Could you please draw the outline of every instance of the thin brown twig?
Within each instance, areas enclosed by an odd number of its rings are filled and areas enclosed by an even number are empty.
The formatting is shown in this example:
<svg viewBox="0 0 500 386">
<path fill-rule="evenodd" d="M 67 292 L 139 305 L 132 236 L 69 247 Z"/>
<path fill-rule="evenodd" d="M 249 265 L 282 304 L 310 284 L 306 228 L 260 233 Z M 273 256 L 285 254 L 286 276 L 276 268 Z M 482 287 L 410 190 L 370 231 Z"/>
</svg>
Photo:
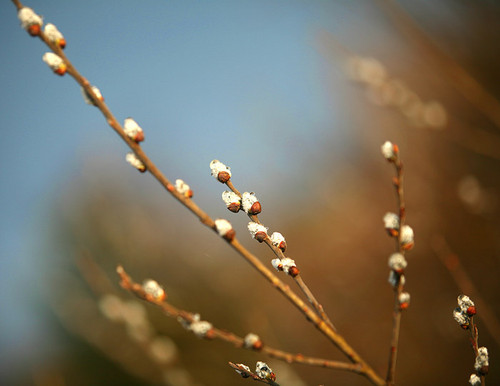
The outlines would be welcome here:
<svg viewBox="0 0 500 386">
<path fill-rule="evenodd" d="M 349 371 L 361 374 L 361 366 L 351 363 L 311 357 L 300 354 L 293 354 L 264 345 L 256 350 L 277 359 L 283 360 L 288 363 L 298 363 L 308 365 Z M 120 285 L 140 298 L 161 308 L 165 314 L 173 318 L 179 318 L 191 324 L 194 320 L 194 314 L 177 308 L 166 301 L 158 301 L 147 295 L 142 286 L 134 281 L 126 272 L 122 266 L 118 266 L 117 271 L 121 279 Z M 238 348 L 245 348 L 244 339 L 230 332 L 216 328 L 212 328 L 209 338 L 217 338 L 227 342 Z"/>
<path fill-rule="evenodd" d="M 251 378 L 256 381 L 265 383 L 271 385 L 275 386 L 279 386 L 279 384 L 274 381 L 270 379 L 265 379 L 260 377 L 256 374 L 244 368 L 241 364 L 236 364 L 231 362 L 227 362 L 232 368 L 238 372 L 245 378 Z"/>
<path fill-rule="evenodd" d="M 481 295 L 468 274 L 460 260 L 459 256 L 452 251 L 445 238 L 441 235 L 436 235 L 431 241 L 431 246 L 436 255 L 447 270 L 462 294 L 466 294 L 473 298 L 477 308 L 481 312 L 475 317 L 480 317 L 482 323 L 496 343 L 500 346 L 500 323 L 495 314 L 491 308 Z"/>
<path fill-rule="evenodd" d="M 395 375 L 397 358 L 399 341 L 400 330 L 402 310 L 400 306 L 399 297 L 403 291 L 404 283 L 404 278 L 402 273 L 398 278 L 398 282 L 394 289 L 393 327 L 392 331 L 390 353 L 386 380 L 388 385 L 394 385 L 395 381 Z M 405 225 L 406 213 L 403 185 L 403 166 L 399 154 L 399 150 L 396 153 L 396 158 L 393 163 L 396 171 L 396 175 L 393 180 L 396 192 L 397 201 L 399 212 L 399 229 L 398 236 L 396 239 L 396 250 L 400 253 L 404 255 L 405 251 L 402 247 L 401 239 L 403 226 Z"/>
<path fill-rule="evenodd" d="M 306 297 L 317 313 L 321 318 L 326 323 L 335 331 L 337 330 L 324 310 L 323 306 L 318 302 L 316 298 L 312 292 L 306 284 L 301 276 L 300 272 L 292 277 Z M 263 240 L 266 244 L 273 252 L 279 259 L 283 259 L 287 257 L 281 249 L 273 244 L 268 236 Z M 226 184 L 231 190 L 241 198 L 242 194 L 238 191 L 231 181 L 232 180 L 227 180 Z M 259 219 L 258 215 L 254 215 L 249 213 L 248 216 L 252 221 L 257 223 L 263 225 Z"/>
<path fill-rule="evenodd" d="M 67 67 L 67 71 L 91 98 L 96 106 L 102 113 L 106 119 L 108 124 L 134 152 L 147 169 L 168 192 L 195 215 L 199 218 L 202 223 L 216 232 L 215 221 L 189 198 L 178 192 L 175 188 L 144 152 L 139 144 L 130 139 L 125 133 L 122 127 L 104 102 L 96 96 L 89 81 L 79 73 L 66 56 L 61 48 L 50 41 L 41 30 L 38 36 L 42 41 L 63 60 Z M 256 269 L 295 306 L 333 343 L 353 362 L 360 365 L 362 369 L 359 373 L 367 377 L 373 384 L 383 385 L 383 380 L 361 357 L 345 340 L 342 336 L 338 334 L 312 310 L 286 285 L 279 279 L 252 254 L 235 239 L 227 242 Z M 24 7 L 18 0 L 12 0 L 18 9 Z"/>
</svg>

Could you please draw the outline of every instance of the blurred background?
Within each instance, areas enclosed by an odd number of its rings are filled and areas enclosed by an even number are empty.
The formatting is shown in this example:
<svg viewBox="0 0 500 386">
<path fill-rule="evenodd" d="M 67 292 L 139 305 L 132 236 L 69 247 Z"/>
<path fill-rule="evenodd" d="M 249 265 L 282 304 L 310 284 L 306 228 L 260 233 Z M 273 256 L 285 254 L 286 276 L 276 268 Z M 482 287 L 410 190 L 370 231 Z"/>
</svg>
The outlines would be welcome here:
<svg viewBox="0 0 500 386">
<path fill-rule="evenodd" d="M 144 150 L 171 181 L 182 177 L 194 190 L 194 200 L 212 216 L 230 219 L 242 243 L 270 265 L 271 252 L 251 239 L 246 230 L 247 217 L 227 212 L 219 196 L 225 188 L 210 176 L 209 163 L 214 157 L 232 167 L 234 184 L 241 191 L 255 191 L 263 206 L 261 222 L 286 236 L 289 256 L 296 260 L 304 278 L 345 338 L 383 376 L 387 368 L 393 299 L 387 261 L 395 246 L 383 228 L 382 215 L 397 208 L 391 180 L 394 172 L 380 154 L 380 145 L 387 139 L 399 145 L 406 172 L 407 223 L 415 229 L 416 247 L 408 253 L 407 286 L 412 304 L 403 316 L 396 381 L 401 385 L 466 384 L 475 360 L 466 334 L 451 317 L 459 294 L 465 292 L 478 303 L 479 345 L 489 348 L 491 361 L 488 384 L 500 384 L 497 362 L 500 338 L 499 316 L 500 228 L 498 224 L 500 180 L 500 5 L 494 1 L 309 1 L 120 1 L 33 1 L 25 4 L 57 26 L 67 40 L 66 54 L 80 72 L 101 90 L 109 107 L 120 121 L 131 115 L 145 130 Z M 0 383 L 7 385 L 73 385 L 106 384 L 232 385 L 249 384 L 226 365 L 228 361 L 254 366 L 261 359 L 271 365 L 282 385 L 368 385 L 366 380 L 354 374 L 282 363 L 217 341 L 201 341 L 152 306 L 140 302 L 117 285 L 116 266 L 121 263 L 137 282 L 151 277 L 164 285 L 171 303 L 236 334 L 256 333 L 268 344 L 287 351 L 340 360 L 345 358 L 239 256 L 162 190 L 158 183 L 124 163 L 127 148 L 108 126 L 97 109 L 84 103 L 78 86 L 69 76 L 55 77 L 41 59 L 47 48 L 20 28 L 14 5 L 4 0 L 0 6 L 2 57 L 0 195 L 3 208 L 0 222 Z"/>
</svg>

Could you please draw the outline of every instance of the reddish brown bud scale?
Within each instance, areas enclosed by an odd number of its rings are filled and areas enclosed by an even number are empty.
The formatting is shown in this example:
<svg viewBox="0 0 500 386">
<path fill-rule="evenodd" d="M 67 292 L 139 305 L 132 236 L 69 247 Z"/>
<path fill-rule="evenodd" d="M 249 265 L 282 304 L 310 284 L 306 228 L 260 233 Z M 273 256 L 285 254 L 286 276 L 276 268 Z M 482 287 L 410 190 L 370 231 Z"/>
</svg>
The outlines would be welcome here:
<svg viewBox="0 0 500 386">
<path fill-rule="evenodd" d="M 283 240 L 278 246 L 279 249 L 283 252 L 287 251 L 286 250 L 286 244 Z"/>
<path fill-rule="evenodd" d="M 217 177 L 217 178 L 221 183 L 225 183 L 229 181 L 230 179 L 230 174 L 228 172 L 224 171 L 221 172 L 220 171 Z"/>
<path fill-rule="evenodd" d="M 256 341 L 252 346 L 252 349 L 258 351 L 260 351 L 263 347 L 263 342 L 260 340 Z"/>
<path fill-rule="evenodd" d="M 399 152 L 399 148 L 397 144 L 393 144 L 393 150 L 395 154 L 398 154 Z"/>
<path fill-rule="evenodd" d="M 482 366 L 478 371 L 479 374 L 485 376 L 483 375 L 487 375 L 489 371 L 489 365 L 484 365 L 486 366 Z"/>
<path fill-rule="evenodd" d="M 33 37 L 39 36 L 41 28 L 40 25 L 36 24 L 33 24 L 28 27 L 28 33 Z"/>
<path fill-rule="evenodd" d="M 276 376 L 274 372 L 271 372 L 269 376 L 269 380 L 270 378 L 273 382 L 274 381 L 276 380 Z"/>
<path fill-rule="evenodd" d="M 264 232 L 260 231 L 255 234 L 255 239 L 261 243 L 267 238 L 267 234 Z"/>
<path fill-rule="evenodd" d="M 222 237 L 228 241 L 232 241 L 234 239 L 235 235 L 235 231 L 232 229 L 230 230 Z"/>
<path fill-rule="evenodd" d="M 59 47 L 62 49 L 64 49 L 66 47 L 66 43 L 65 39 L 59 39 L 58 42 Z"/>
<path fill-rule="evenodd" d="M 238 202 L 234 202 L 236 203 L 230 203 L 227 207 L 231 212 L 235 213 L 239 212 L 240 208 L 241 208 L 241 204 Z"/>
<path fill-rule="evenodd" d="M 409 303 L 408 302 L 404 302 L 399 305 L 400 310 L 404 310 L 408 308 L 409 307 Z"/>
<path fill-rule="evenodd" d="M 187 194 L 185 194 L 187 198 L 192 198 L 194 194 L 192 190 L 193 189 L 189 189 L 186 193 Z"/>
<path fill-rule="evenodd" d="M 169 184 L 167 185 L 167 189 L 169 192 L 173 192 L 175 189 L 173 185 Z"/>
<path fill-rule="evenodd" d="M 208 340 L 211 340 L 216 338 L 216 334 L 214 330 L 212 329 L 211 329 L 206 332 L 206 333 L 203 337 Z"/>
<path fill-rule="evenodd" d="M 467 308 L 466 312 L 468 316 L 474 316 L 476 313 L 476 308 L 475 306 L 471 306 Z"/>
<path fill-rule="evenodd" d="M 414 242 L 409 242 L 411 243 L 401 244 L 401 248 L 406 251 L 407 251 L 413 248 L 414 244 Z"/>
<path fill-rule="evenodd" d="M 293 266 L 289 268 L 288 273 L 291 277 L 296 277 L 300 272 L 298 268 L 294 266 Z"/>
<path fill-rule="evenodd" d="M 386 230 L 389 236 L 393 237 L 397 237 L 399 235 L 399 231 L 396 229 L 390 228 L 386 228 Z"/>
<path fill-rule="evenodd" d="M 258 201 L 253 204 L 248 212 L 248 213 L 252 215 L 256 215 L 260 213 L 261 213 L 261 205 Z"/>
<path fill-rule="evenodd" d="M 57 75 L 63 76 L 66 72 L 67 69 L 65 65 L 63 64 L 55 70 L 54 69 L 54 73 L 59 74 Z"/>
<path fill-rule="evenodd" d="M 136 143 L 140 143 L 140 142 L 144 141 L 145 138 L 144 133 L 143 131 L 140 131 L 136 133 L 133 139 Z"/>
</svg>

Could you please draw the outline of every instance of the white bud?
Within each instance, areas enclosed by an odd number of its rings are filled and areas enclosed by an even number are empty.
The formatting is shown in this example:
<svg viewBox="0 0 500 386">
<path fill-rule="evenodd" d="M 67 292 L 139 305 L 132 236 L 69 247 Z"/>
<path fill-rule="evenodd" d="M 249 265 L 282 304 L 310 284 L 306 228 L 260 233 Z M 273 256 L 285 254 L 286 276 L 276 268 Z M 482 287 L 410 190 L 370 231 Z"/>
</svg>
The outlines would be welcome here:
<svg viewBox="0 0 500 386">
<path fill-rule="evenodd" d="M 283 269 L 283 267 L 281 263 L 281 259 L 277 258 L 276 258 L 271 261 L 271 262 L 274 268 L 278 271 L 282 271 Z"/>
<path fill-rule="evenodd" d="M 470 318 L 467 314 L 463 313 L 459 307 L 458 307 L 453 310 L 453 316 L 456 322 L 460 324 L 462 327 L 466 327 L 469 326 L 470 322 Z"/>
<path fill-rule="evenodd" d="M 216 219 L 215 222 L 215 226 L 218 233 L 221 237 L 223 237 L 227 238 L 230 233 L 233 229 L 232 226 L 229 221 L 228 221 L 224 219 Z"/>
<path fill-rule="evenodd" d="M 285 249 L 281 246 L 283 242 L 285 246 L 286 244 L 286 242 L 284 237 L 281 233 L 277 232 L 273 232 L 273 233 L 270 238 L 273 245 L 279 248 L 282 248 Z"/>
<path fill-rule="evenodd" d="M 177 191 L 178 192 L 186 197 L 191 198 L 193 194 L 191 190 L 189 185 L 185 183 L 182 179 L 177 179 L 175 185 L 175 187 Z"/>
<path fill-rule="evenodd" d="M 273 377 L 275 378 L 271 368 L 264 362 L 260 361 L 258 361 L 256 365 L 256 373 L 260 378 L 267 379 L 273 379 L 274 381 Z"/>
<path fill-rule="evenodd" d="M 281 260 L 281 264 L 283 268 L 283 271 L 288 274 L 290 269 L 293 267 L 296 267 L 295 261 L 287 257 Z"/>
<path fill-rule="evenodd" d="M 267 237 L 267 230 L 269 229 L 261 224 L 254 222 L 249 222 L 248 225 L 248 229 L 253 239 L 254 238 L 255 240 L 257 233 L 263 232 Z"/>
<path fill-rule="evenodd" d="M 44 54 L 42 58 L 45 63 L 54 71 L 57 71 L 63 68 L 64 68 L 64 72 L 66 67 L 66 66 L 62 58 L 55 54 L 51 52 L 48 52 Z"/>
<path fill-rule="evenodd" d="M 96 105 L 94 102 L 93 98 L 88 94 L 86 90 L 82 87 L 81 90 L 85 103 L 86 103 L 90 105 Z M 99 89 L 95 86 L 91 86 L 91 88 L 97 99 L 101 101 L 104 101 L 104 99 Z"/>
<path fill-rule="evenodd" d="M 222 194 L 222 199 L 226 205 L 227 206 L 228 206 L 235 203 L 240 204 L 241 200 L 239 196 L 235 193 L 231 191 L 224 191 Z"/>
<path fill-rule="evenodd" d="M 412 248 L 414 244 L 414 234 L 413 230 L 410 226 L 406 225 L 404 225 L 401 229 L 400 241 L 402 248 L 406 250 Z"/>
<path fill-rule="evenodd" d="M 401 273 L 407 266 L 407 262 L 404 256 L 400 253 L 394 253 L 390 256 L 388 264 L 391 269 L 399 273 Z"/>
<path fill-rule="evenodd" d="M 469 381 L 469 383 L 473 386 L 481 386 L 481 381 L 480 377 L 475 374 L 471 374 Z"/>
<path fill-rule="evenodd" d="M 42 17 L 41 17 L 34 12 L 31 8 L 27 7 L 22 7 L 18 12 L 18 17 L 21 22 L 21 27 L 29 32 L 29 27 L 34 26 L 34 25 L 41 26 L 43 23 Z"/>
<path fill-rule="evenodd" d="M 468 308 L 470 307 L 474 307 L 475 306 L 474 302 L 467 296 L 465 295 L 461 295 L 457 297 L 458 305 L 463 313 L 467 313 Z"/>
<path fill-rule="evenodd" d="M 143 163 L 135 154 L 136 153 L 128 153 L 126 156 L 126 161 L 134 167 L 141 172 L 144 172 L 146 169 L 145 165 Z"/>
<path fill-rule="evenodd" d="M 247 374 L 242 371 L 236 369 L 234 370 L 244 378 L 248 378 L 250 375 Z M 249 367 L 243 364 L 236 364 L 241 368 L 242 368 L 250 373 L 251 373 L 251 371 Z"/>
<path fill-rule="evenodd" d="M 62 34 L 61 33 L 54 24 L 50 23 L 48 23 L 44 28 L 44 33 L 51 42 L 61 47 L 62 48 L 64 48 L 65 44 L 65 40 Z"/>
<path fill-rule="evenodd" d="M 200 338 L 201 338 L 205 337 L 208 332 L 213 328 L 212 324 L 207 321 L 196 321 L 192 323 L 191 322 L 190 329 L 194 334 Z"/>
<path fill-rule="evenodd" d="M 124 120 L 124 131 L 127 136 L 131 139 L 137 142 L 141 142 L 144 138 L 143 130 L 142 129 L 137 123 L 134 119 L 129 117 Z"/>
<path fill-rule="evenodd" d="M 223 173 L 227 173 L 227 177 L 231 177 L 231 173 L 230 168 L 218 160 L 212 160 L 210 164 L 211 171 L 211 175 L 218 180 L 222 182 L 226 182 L 227 180 L 225 181 L 221 181 L 220 177 L 219 179 L 219 174 L 223 172 Z"/>
<path fill-rule="evenodd" d="M 410 294 L 407 292 L 401 292 L 398 297 L 398 301 L 400 305 L 406 304 L 406 307 L 410 302 Z"/>
<path fill-rule="evenodd" d="M 250 333 L 246 335 L 244 339 L 244 346 L 247 348 L 251 348 L 257 343 L 261 341 L 259 336 L 255 334 L 251 333 Z"/>
<path fill-rule="evenodd" d="M 399 230 L 400 221 L 399 220 L 399 216 L 396 214 L 391 212 L 387 212 L 384 216 L 383 218 L 384 226 L 387 230 Z"/>
<path fill-rule="evenodd" d="M 165 292 L 163 288 L 154 280 L 149 279 L 144 281 L 142 286 L 144 291 L 149 295 L 155 300 L 160 301 L 165 299 Z"/>
<path fill-rule="evenodd" d="M 396 159 L 397 157 L 397 146 L 395 149 L 395 147 L 390 141 L 386 141 L 381 147 L 381 151 L 383 155 L 387 160 L 392 161 Z"/>
<path fill-rule="evenodd" d="M 242 206 L 243 210 L 247 213 L 253 214 L 257 214 L 260 213 L 260 205 L 259 208 L 254 207 L 254 204 L 259 203 L 258 199 L 257 198 L 253 192 L 244 192 L 242 195 Z"/>
<path fill-rule="evenodd" d="M 488 351 L 486 347 L 481 347 L 479 348 L 478 349 L 478 353 L 476 357 L 475 364 L 474 366 L 477 372 L 485 374 L 488 372 L 489 362 L 489 358 Z"/>
</svg>

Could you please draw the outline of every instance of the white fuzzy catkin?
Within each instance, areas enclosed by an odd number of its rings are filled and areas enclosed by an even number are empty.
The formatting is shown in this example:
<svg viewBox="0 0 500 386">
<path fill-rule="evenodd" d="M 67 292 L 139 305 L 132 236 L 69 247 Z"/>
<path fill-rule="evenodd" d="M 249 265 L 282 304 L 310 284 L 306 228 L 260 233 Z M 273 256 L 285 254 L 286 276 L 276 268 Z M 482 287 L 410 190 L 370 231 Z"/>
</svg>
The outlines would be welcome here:
<svg viewBox="0 0 500 386">
<path fill-rule="evenodd" d="M 256 374 L 261 378 L 265 379 L 269 379 L 271 375 L 272 371 L 272 370 L 267 364 L 267 363 L 260 361 L 258 361 L 256 365 Z"/>
<path fill-rule="evenodd" d="M 253 192 L 244 192 L 242 196 L 242 207 L 245 212 L 248 213 L 252 207 L 254 203 L 258 202 L 257 198 Z"/>
<path fill-rule="evenodd" d="M 219 173 L 222 172 L 227 172 L 231 177 L 231 173 L 230 168 L 218 160 L 215 159 L 211 161 L 210 166 L 211 170 L 211 174 L 214 178 L 218 179 Z"/>
<path fill-rule="evenodd" d="M 177 191 L 178 192 L 183 195 L 188 195 L 190 190 L 191 190 L 189 185 L 185 183 L 182 179 L 177 179 L 175 183 L 175 187 Z"/>
<path fill-rule="evenodd" d="M 30 26 L 35 25 L 41 26 L 43 23 L 43 18 L 38 15 L 32 9 L 28 7 L 22 7 L 18 12 L 18 17 L 21 22 L 21 25 L 23 29 L 27 30 Z"/>
<path fill-rule="evenodd" d="M 143 132 L 142 128 L 140 127 L 134 119 L 129 117 L 124 120 L 124 131 L 127 136 L 132 139 L 135 140 L 135 139 L 137 135 L 138 134 Z"/>
<path fill-rule="evenodd" d="M 260 224 L 255 222 L 249 222 L 248 225 L 248 229 L 253 239 L 254 238 L 255 239 L 257 233 L 262 232 L 266 234 L 267 236 L 267 230 L 269 229 Z"/>
<path fill-rule="evenodd" d="M 138 170 L 142 172 L 143 170 L 144 172 L 146 168 L 142 161 L 134 154 L 136 153 L 128 153 L 126 156 L 126 161 Z"/>
<path fill-rule="evenodd" d="M 64 63 L 63 59 L 57 55 L 51 52 L 48 52 L 44 54 L 42 58 L 45 63 L 54 71 L 60 68 Z"/>
<path fill-rule="evenodd" d="M 386 229 L 395 229 L 395 230 L 399 229 L 399 223 L 400 225 L 399 217 L 396 213 L 388 212 L 384 215 L 383 219 L 384 225 Z"/>
<path fill-rule="evenodd" d="M 64 38 L 62 34 L 53 23 L 48 23 L 44 28 L 44 33 L 51 42 L 58 45 L 63 41 L 64 41 Z"/>
<path fill-rule="evenodd" d="M 414 243 L 414 234 L 413 230 L 410 226 L 406 225 L 404 225 L 401 229 L 400 241 L 402 245 L 410 245 Z"/>
<path fill-rule="evenodd" d="M 93 100 L 84 88 L 82 86 L 81 90 L 85 103 L 89 104 L 90 105 L 96 105 Z M 91 88 L 96 97 L 101 101 L 105 100 L 104 99 L 99 89 L 95 86 L 91 86 Z"/>
<path fill-rule="evenodd" d="M 390 141 L 386 141 L 381 147 L 381 151 L 385 159 L 386 158 L 388 160 L 393 160 L 396 158 L 396 154 L 394 146 Z"/>
<path fill-rule="evenodd" d="M 240 203 L 241 200 L 239 196 L 235 193 L 231 191 L 224 191 L 222 194 L 222 199 L 226 205 L 227 206 L 228 206 L 233 203 Z"/>
<path fill-rule="evenodd" d="M 216 219 L 215 222 L 216 229 L 219 235 L 223 237 L 231 230 L 233 229 L 232 226 L 229 221 L 228 221 L 224 219 Z"/>
<path fill-rule="evenodd" d="M 389 267 L 393 270 L 397 272 L 400 272 L 404 270 L 407 266 L 407 262 L 404 256 L 400 253 L 393 253 L 390 257 L 388 263 Z"/>
<path fill-rule="evenodd" d="M 148 294 L 152 296 L 154 300 L 163 300 L 165 293 L 164 289 L 154 280 L 149 279 L 144 281 L 142 286 L 144 291 Z"/>
</svg>

